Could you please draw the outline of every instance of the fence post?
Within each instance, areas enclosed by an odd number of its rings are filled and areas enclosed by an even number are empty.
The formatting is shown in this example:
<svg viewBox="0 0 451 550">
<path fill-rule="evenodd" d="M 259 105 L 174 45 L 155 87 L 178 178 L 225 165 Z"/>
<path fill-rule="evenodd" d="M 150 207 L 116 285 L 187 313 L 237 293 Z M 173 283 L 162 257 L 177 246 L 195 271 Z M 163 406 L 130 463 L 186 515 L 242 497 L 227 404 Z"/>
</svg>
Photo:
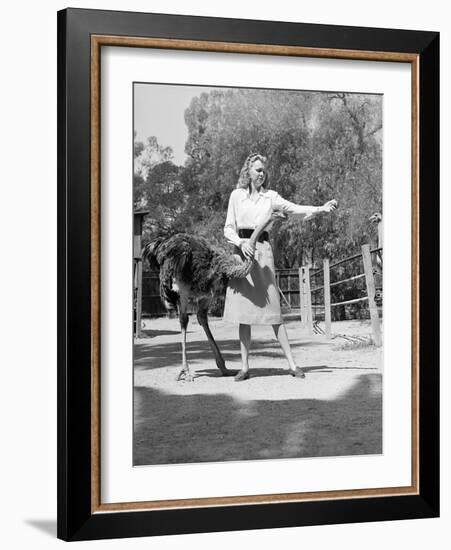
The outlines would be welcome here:
<svg viewBox="0 0 451 550">
<path fill-rule="evenodd" d="M 331 338 L 331 309 L 330 286 L 330 270 L 329 259 L 324 259 L 323 262 L 324 296 L 325 318 L 325 330 L 326 338 L 329 339 Z"/>
<path fill-rule="evenodd" d="M 382 344 L 382 338 L 378 310 L 374 299 L 375 295 L 375 287 L 372 263 L 370 249 L 370 244 L 362 245 L 362 255 L 364 268 L 368 299 L 371 321 L 374 339 L 376 346 L 380 347 Z"/>
<path fill-rule="evenodd" d="M 309 266 L 302 266 L 300 270 L 300 282 L 302 282 L 302 301 L 301 299 L 302 307 L 301 316 L 303 328 L 308 328 L 309 334 L 313 335 L 313 322 L 312 311 L 311 292 L 310 283 Z"/>
<path fill-rule="evenodd" d="M 302 267 L 298 269 L 299 281 L 299 297 L 300 303 L 301 323 L 302 328 L 306 328 L 305 319 L 305 295 L 304 297 L 305 290 L 303 280 L 303 274 Z"/>
<path fill-rule="evenodd" d="M 305 266 L 305 281 L 306 287 L 307 309 L 307 323 L 310 336 L 313 335 L 313 322 L 312 307 L 311 292 L 310 279 L 309 266 Z"/>
<path fill-rule="evenodd" d="M 288 292 L 288 301 L 290 309 L 291 311 L 291 275 L 288 273 L 287 279 L 288 278 L 287 282 Z"/>
<path fill-rule="evenodd" d="M 137 292 L 136 315 L 136 319 L 135 336 L 139 339 L 141 336 L 141 330 L 142 308 L 142 276 L 143 264 L 142 260 L 137 260 Z"/>
</svg>

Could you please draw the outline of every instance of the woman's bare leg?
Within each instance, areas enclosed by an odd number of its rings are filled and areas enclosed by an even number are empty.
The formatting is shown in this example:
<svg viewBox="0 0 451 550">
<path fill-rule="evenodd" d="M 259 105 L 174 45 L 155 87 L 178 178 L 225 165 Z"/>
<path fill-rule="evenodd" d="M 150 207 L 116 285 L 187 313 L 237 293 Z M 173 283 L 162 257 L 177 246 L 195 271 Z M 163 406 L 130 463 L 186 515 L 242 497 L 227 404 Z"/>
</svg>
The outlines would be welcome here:
<svg viewBox="0 0 451 550">
<path fill-rule="evenodd" d="M 239 327 L 240 351 L 241 351 L 242 367 L 241 371 L 236 375 L 235 380 L 238 381 L 244 380 L 248 378 L 249 365 L 248 361 L 249 353 L 251 342 L 251 326 L 246 324 L 240 324 Z"/>
<path fill-rule="evenodd" d="M 283 323 L 278 325 L 273 325 L 273 329 L 276 337 L 277 338 L 286 358 L 289 365 L 289 370 L 291 374 L 300 378 L 304 377 L 303 370 L 296 366 L 296 365 L 291 349 L 285 325 Z"/>
<path fill-rule="evenodd" d="M 292 353 L 285 325 L 283 324 L 273 325 L 274 333 L 283 351 L 289 365 L 289 369 L 296 370 L 296 365 Z"/>
</svg>

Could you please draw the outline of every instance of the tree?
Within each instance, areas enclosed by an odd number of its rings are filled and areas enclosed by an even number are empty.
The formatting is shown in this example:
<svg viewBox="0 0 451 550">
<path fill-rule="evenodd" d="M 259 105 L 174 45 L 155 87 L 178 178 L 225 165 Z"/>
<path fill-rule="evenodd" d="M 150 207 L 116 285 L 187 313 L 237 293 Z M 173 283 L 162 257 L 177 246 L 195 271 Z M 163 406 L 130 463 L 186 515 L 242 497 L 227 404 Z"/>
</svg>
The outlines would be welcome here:
<svg viewBox="0 0 451 550">
<path fill-rule="evenodd" d="M 173 158 L 173 151 L 171 147 L 164 147 L 159 144 L 157 138 L 153 136 L 148 137 L 144 144 L 136 139 L 136 131 L 134 137 L 134 202 L 135 208 L 141 208 L 146 207 L 146 203 L 148 199 L 148 178 L 149 174 L 156 165 L 166 162 L 171 162 Z"/>
<path fill-rule="evenodd" d="M 185 194 L 180 177 L 181 167 L 177 166 L 172 162 L 173 154 L 172 148 L 160 146 L 155 136 L 149 137 L 145 143 L 136 140 L 135 134 L 134 151 L 134 209 L 149 209 L 150 213 L 145 220 L 143 233 L 145 239 L 152 235 L 173 232 L 177 227 L 181 227 L 185 198 Z"/>
<path fill-rule="evenodd" d="M 259 152 L 268 157 L 271 185 L 285 198 L 299 204 L 322 204 L 333 197 L 339 201 L 339 208 L 333 216 L 319 216 L 304 224 L 291 219 L 273 232 L 276 267 L 296 267 L 305 263 L 314 263 L 326 256 L 333 260 L 348 255 L 370 239 L 368 218 L 375 211 L 381 211 L 382 199 L 381 96 L 365 94 L 323 93 L 271 90 L 230 89 L 213 91 L 194 98 L 184 113 L 189 135 L 185 147 L 188 158 L 183 168 L 172 165 L 172 150 L 161 146 L 154 137 L 141 146 L 136 143 L 135 184 L 135 200 L 153 201 L 154 221 L 160 232 L 181 229 L 204 235 L 220 246 L 225 246 L 223 227 L 230 193 L 236 185 L 242 164 L 250 152 Z"/>
</svg>

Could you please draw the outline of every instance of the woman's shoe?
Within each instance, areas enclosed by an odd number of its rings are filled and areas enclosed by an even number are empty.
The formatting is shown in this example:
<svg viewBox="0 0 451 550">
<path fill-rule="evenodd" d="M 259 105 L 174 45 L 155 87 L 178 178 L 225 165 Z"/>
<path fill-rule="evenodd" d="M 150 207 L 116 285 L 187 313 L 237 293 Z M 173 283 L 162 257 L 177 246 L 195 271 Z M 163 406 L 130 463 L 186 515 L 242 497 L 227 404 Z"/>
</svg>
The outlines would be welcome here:
<svg viewBox="0 0 451 550">
<path fill-rule="evenodd" d="M 294 370 L 290 368 L 288 372 L 291 376 L 298 378 L 305 378 L 305 373 L 302 368 L 298 367 Z"/>
<path fill-rule="evenodd" d="M 234 378 L 235 381 L 237 382 L 246 380 L 250 378 L 249 372 L 247 371 L 240 370 L 236 376 Z"/>
</svg>

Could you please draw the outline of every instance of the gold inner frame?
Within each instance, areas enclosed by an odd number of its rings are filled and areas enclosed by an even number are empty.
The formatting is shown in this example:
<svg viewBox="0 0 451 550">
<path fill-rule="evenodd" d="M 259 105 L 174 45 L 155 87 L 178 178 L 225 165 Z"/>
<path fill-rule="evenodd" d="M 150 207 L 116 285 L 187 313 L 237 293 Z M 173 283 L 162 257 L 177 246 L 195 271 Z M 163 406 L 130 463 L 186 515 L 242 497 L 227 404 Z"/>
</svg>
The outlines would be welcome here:
<svg viewBox="0 0 451 550">
<path fill-rule="evenodd" d="M 287 46 L 169 39 L 147 38 L 101 35 L 91 35 L 91 42 L 91 513 L 98 513 L 140 510 L 153 510 L 234 505 L 242 505 L 374 497 L 419 495 L 419 56 L 415 54 L 353 50 L 341 50 Z M 347 490 L 217 497 L 101 504 L 100 469 L 100 156 L 101 152 L 100 135 L 100 55 L 102 46 L 131 47 L 272 55 L 411 63 L 412 131 L 411 141 L 412 183 L 411 199 L 412 217 L 412 264 L 411 268 L 412 282 L 412 384 L 411 391 L 412 413 L 412 447 L 411 451 L 412 471 L 411 485 L 407 487 L 394 487 Z"/>
</svg>

